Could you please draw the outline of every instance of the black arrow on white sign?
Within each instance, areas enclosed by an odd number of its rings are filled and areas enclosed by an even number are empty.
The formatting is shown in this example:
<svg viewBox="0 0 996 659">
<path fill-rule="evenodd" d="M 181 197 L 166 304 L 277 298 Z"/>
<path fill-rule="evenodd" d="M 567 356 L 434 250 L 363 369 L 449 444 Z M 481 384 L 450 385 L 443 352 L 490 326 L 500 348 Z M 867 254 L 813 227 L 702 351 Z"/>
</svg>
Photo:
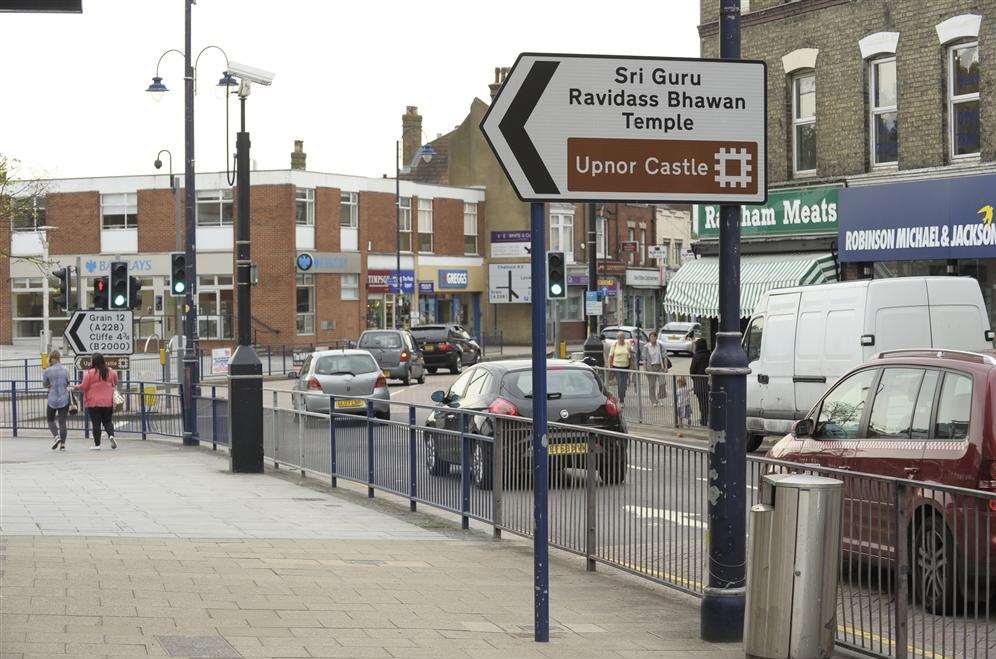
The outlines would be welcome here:
<svg viewBox="0 0 996 659">
<path fill-rule="evenodd" d="M 498 126 L 534 191 L 541 194 L 558 194 L 559 190 L 525 129 L 525 125 L 543 94 L 560 63 L 556 61 L 542 60 L 534 63 Z"/>
<path fill-rule="evenodd" d="M 82 353 L 86 352 L 80 337 L 79 336 L 78 331 L 85 318 L 85 313 L 76 313 L 65 333 L 66 337 L 69 339 L 75 353 Z"/>
</svg>

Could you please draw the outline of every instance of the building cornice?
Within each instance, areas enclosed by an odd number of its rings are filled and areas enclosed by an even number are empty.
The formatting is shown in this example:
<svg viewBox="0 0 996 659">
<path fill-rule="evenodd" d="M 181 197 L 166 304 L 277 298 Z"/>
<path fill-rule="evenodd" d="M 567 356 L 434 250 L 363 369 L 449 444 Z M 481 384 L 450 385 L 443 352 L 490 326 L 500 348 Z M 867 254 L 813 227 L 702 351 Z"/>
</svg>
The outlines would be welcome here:
<svg viewBox="0 0 996 659">
<path fill-rule="evenodd" d="M 752 11 L 742 15 L 741 20 L 742 28 L 797 16 L 851 2 L 851 0 L 799 0 L 797 1 L 773 6 L 762 10 Z M 703 24 L 698 27 L 699 34 L 701 39 L 718 36 L 719 24 L 718 20 Z"/>
</svg>

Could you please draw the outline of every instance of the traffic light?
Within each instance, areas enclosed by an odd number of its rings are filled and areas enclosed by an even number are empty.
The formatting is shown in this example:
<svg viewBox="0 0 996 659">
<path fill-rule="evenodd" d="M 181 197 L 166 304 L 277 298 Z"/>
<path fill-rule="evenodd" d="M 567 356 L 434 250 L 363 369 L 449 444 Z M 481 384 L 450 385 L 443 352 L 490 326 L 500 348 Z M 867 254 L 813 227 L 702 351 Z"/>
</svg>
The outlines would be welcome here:
<svg viewBox="0 0 996 659">
<path fill-rule="evenodd" d="M 110 280 L 109 284 L 110 292 L 110 303 L 109 308 L 113 310 L 127 310 L 131 308 L 129 304 L 129 283 L 128 266 L 127 262 L 115 261 L 110 263 Z"/>
<path fill-rule="evenodd" d="M 129 296 L 129 309 L 135 309 L 141 306 L 141 289 L 142 283 L 140 278 L 131 276 L 129 278 L 128 294 Z"/>
<path fill-rule="evenodd" d="M 563 252 L 554 252 L 552 251 L 547 253 L 547 295 L 548 299 L 565 299 L 567 294 L 565 260 Z"/>
<path fill-rule="evenodd" d="M 72 269 L 67 266 L 53 273 L 53 277 L 52 284 L 54 289 L 51 293 L 51 298 L 56 307 L 64 312 L 70 311 L 73 307 L 71 293 Z"/>
<path fill-rule="evenodd" d="M 108 294 L 107 277 L 99 277 L 93 280 L 93 309 L 98 310 L 107 310 L 109 306 L 108 303 Z"/>
<path fill-rule="evenodd" d="M 188 288 L 188 283 L 186 279 L 186 257 L 185 253 L 180 252 L 171 254 L 171 268 L 170 295 L 176 297 L 182 297 L 186 295 Z"/>
</svg>

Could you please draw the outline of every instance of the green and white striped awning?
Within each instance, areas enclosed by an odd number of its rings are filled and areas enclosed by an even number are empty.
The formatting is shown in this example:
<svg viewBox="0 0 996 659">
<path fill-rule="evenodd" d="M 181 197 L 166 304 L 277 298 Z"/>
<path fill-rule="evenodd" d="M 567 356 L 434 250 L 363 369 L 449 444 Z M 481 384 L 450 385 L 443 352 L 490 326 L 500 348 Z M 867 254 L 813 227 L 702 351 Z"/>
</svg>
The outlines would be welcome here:
<svg viewBox="0 0 996 659">
<path fill-rule="evenodd" d="M 759 299 L 764 292 L 774 289 L 831 282 L 837 281 L 835 264 L 832 255 L 825 253 L 814 254 L 742 256 L 741 261 L 741 317 L 750 317 Z M 664 308 L 669 313 L 706 317 L 718 317 L 719 271 L 718 257 L 707 257 L 685 262 L 667 284 Z"/>
</svg>

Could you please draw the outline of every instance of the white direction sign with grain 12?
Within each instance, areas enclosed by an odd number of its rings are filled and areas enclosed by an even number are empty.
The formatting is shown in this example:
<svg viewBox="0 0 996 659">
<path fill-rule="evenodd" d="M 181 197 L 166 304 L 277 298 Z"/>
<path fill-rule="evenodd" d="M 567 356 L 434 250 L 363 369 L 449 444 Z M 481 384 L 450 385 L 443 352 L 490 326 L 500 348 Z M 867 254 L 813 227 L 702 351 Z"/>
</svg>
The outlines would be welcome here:
<svg viewBox="0 0 996 659">
<path fill-rule="evenodd" d="M 77 354 L 85 354 L 100 353 L 106 355 L 129 355 L 133 353 L 133 328 L 131 311 L 80 310 L 74 312 L 64 333 L 64 338 Z"/>
<path fill-rule="evenodd" d="M 763 61 L 717 60 L 525 53 L 520 55 L 482 122 L 482 130 L 520 198 L 525 201 L 633 201 L 642 202 L 763 203 L 766 199 L 766 69 Z"/>
</svg>

